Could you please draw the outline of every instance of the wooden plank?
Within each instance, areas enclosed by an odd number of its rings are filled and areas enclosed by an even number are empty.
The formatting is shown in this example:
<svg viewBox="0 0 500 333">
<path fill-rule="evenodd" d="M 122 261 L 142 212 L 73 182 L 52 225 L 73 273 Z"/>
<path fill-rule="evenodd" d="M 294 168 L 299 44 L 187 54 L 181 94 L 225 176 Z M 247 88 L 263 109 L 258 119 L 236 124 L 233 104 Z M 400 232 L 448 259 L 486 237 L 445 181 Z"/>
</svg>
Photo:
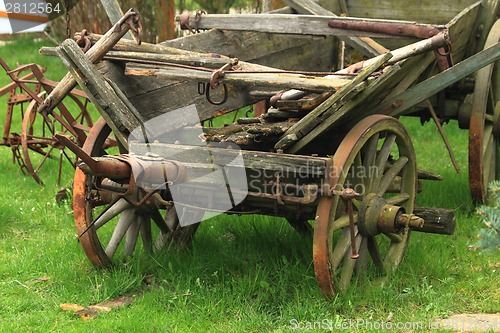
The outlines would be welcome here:
<svg viewBox="0 0 500 333">
<path fill-rule="evenodd" d="M 387 98 L 389 100 L 407 90 L 408 88 L 417 83 L 422 74 L 435 62 L 435 57 L 434 53 L 428 52 L 427 53 L 405 60 L 405 62 L 400 64 L 402 68 L 400 75 L 401 75 L 401 79 L 395 79 L 395 82 L 399 82 L 395 87 L 387 88 L 391 90 Z M 453 60 L 458 61 L 463 55 L 463 43 L 461 40 L 467 40 L 470 35 L 471 24 L 474 20 L 478 9 L 479 4 L 475 4 L 465 9 L 446 25 L 448 27 L 450 35 L 450 40 L 452 44 Z"/>
<path fill-rule="evenodd" d="M 380 54 L 386 53 L 388 50 L 383 47 L 383 46 L 372 40 L 367 38 L 351 37 L 340 37 L 339 39 L 343 41 L 347 44 L 356 49 L 362 53 L 366 56 L 371 57 L 376 56 Z M 325 0 L 325 4 L 322 6 L 310 0 L 286 0 L 287 4 L 301 14 L 306 14 L 330 16 L 336 16 L 333 12 L 327 9 L 329 5 L 329 7 L 333 6 L 332 2 L 331 0 L 328 4 Z"/>
<path fill-rule="evenodd" d="M 449 69 L 430 78 L 422 82 L 400 94 L 386 101 L 374 109 L 372 113 L 379 113 L 383 111 L 395 117 L 404 115 L 406 111 L 421 102 L 452 84 L 464 78 L 490 63 L 500 59 L 500 43 L 493 46 L 470 57 L 455 65 Z"/>
<path fill-rule="evenodd" d="M 376 79 L 372 80 L 364 90 L 352 100 L 347 101 L 338 108 L 329 113 L 328 117 L 325 119 L 317 126 L 304 136 L 292 146 L 287 149 L 286 152 L 292 154 L 298 153 L 315 140 L 320 138 L 326 133 L 336 127 L 350 115 L 350 118 L 361 117 L 366 117 L 366 110 L 362 105 L 365 103 L 371 104 L 372 103 L 376 103 L 377 99 L 383 98 L 384 93 L 389 93 L 385 85 L 394 85 L 393 76 L 401 69 L 397 64 L 389 68 L 380 76 Z M 354 112 L 360 109 L 359 113 Z M 345 128 L 349 128 L 347 125 Z"/>
<path fill-rule="evenodd" d="M 67 39 L 62 44 L 60 48 L 60 55 L 64 63 L 68 68 L 75 79 L 84 90 L 106 120 L 118 136 L 121 143 L 127 146 L 126 137 L 127 132 L 130 132 L 137 128 L 141 127 L 144 121 L 137 111 L 130 104 L 125 101 L 126 99 L 120 92 L 114 89 L 94 67 L 94 66 L 73 40 Z"/>
<path fill-rule="evenodd" d="M 471 38 L 476 38 L 473 35 L 474 27 L 481 5 L 480 1 L 466 8 L 450 21 L 447 25 L 449 30 L 452 49 L 452 55 L 453 61 L 458 62 L 464 59 L 468 50 L 468 45 Z"/>
<path fill-rule="evenodd" d="M 157 155 L 166 159 L 174 160 L 201 168 L 210 169 L 214 163 L 221 166 L 228 165 L 240 155 L 243 162 L 241 166 L 249 170 L 259 170 L 273 176 L 278 172 L 284 175 L 299 175 L 305 179 L 310 177 L 321 178 L 325 178 L 327 171 L 326 166 L 329 159 L 327 158 L 273 153 L 256 151 L 251 151 L 232 149 L 214 148 L 206 146 L 192 146 L 161 143 L 152 143 L 148 144 L 135 142 L 131 142 L 129 147 L 131 151 L 139 155 L 149 153 Z"/>
<path fill-rule="evenodd" d="M 333 37 L 306 38 L 298 36 L 252 32 L 211 30 L 197 34 L 179 38 L 163 43 L 164 45 L 192 51 L 222 54 L 237 58 L 241 60 L 282 69 L 313 71 L 330 71 L 333 65 L 332 55 L 335 49 Z"/>
<path fill-rule="evenodd" d="M 330 97 L 318 107 L 309 113 L 285 133 L 280 141 L 275 145 L 275 149 L 281 149 L 285 150 L 298 141 L 302 139 L 305 135 L 325 121 L 330 115 L 329 109 L 334 108 L 335 110 L 338 106 L 334 107 L 335 103 L 339 102 L 343 98 L 353 89 L 367 78 L 376 70 L 389 59 L 393 56 L 388 52 L 387 54 L 379 56 L 373 64 L 362 71 L 352 80 L 336 93 Z"/>
<path fill-rule="evenodd" d="M 117 0 L 100 0 L 103 7 L 112 25 L 116 24 L 124 15 L 124 14 Z M 137 42 L 135 37 L 129 30 L 124 36 L 124 38 Z"/>
<path fill-rule="evenodd" d="M 147 120 L 154 118 L 168 112 L 190 105 L 196 105 L 201 122 L 202 121 L 213 118 L 222 113 L 226 113 L 230 110 L 234 110 L 244 106 L 253 104 L 260 99 L 252 97 L 243 87 L 233 86 L 228 87 L 230 92 L 227 102 L 222 105 L 213 105 L 208 102 L 204 93 L 199 93 L 200 83 L 202 90 L 207 82 L 165 80 L 166 79 L 158 80 L 150 77 L 128 76 L 124 76 L 124 64 L 107 62 L 100 63 L 99 69 L 102 74 L 109 80 L 116 83 L 136 108 L 141 111 L 142 116 Z M 221 100 L 223 96 L 221 88 L 211 92 L 214 100 Z"/>
<path fill-rule="evenodd" d="M 196 56 L 202 55 L 198 52 L 194 52 L 181 49 L 173 47 L 166 46 L 161 44 L 155 44 L 144 42 L 139 45 L 131 40 L 121 39 L 113 46 L 112 50 L 119 51 L 134 52 L 149 53 L 168 54 L 172 54 Z M 93 44 L 98 42 L 103 36 L 103 35 L 92 33 L 88 33 L 87 37 L 88 37 Z M 78 40 L 82 34 L 80 32 L 76 32 L 73 39 Z M 217 54 L 212 54 L 212 56 L 216 56 L 225 57 Z"/>
<path fill-rule="evenodd" d="M 469 56 L 483 49 L 487 36 L 493 25 L 498 16 L 500 9 L 500 0 L 484 0 L 480 1 L 481 5 L 479 9 L 479 13 L 475 22 L 473 32 L 471 33 L 466 56 Z"/>
<path fill-rule="evenodd" d="M 383 0 L 374 1 L 370 0 L 350 0 L 348 3 L 349 16 L 386 19 L 397 19 L 415 21 L 425 23 L 442 24 L 446 24 L 464 8 L 478 1 L 475 0 L 453 0 L 443 1 L 427 0 L 405 1 Z"/>
<path fill-rule="evenodd" d="M 349 78 L 340 76 L 336 77 L 317 77 L 298 74 L 278 73 L 273 74 L 267 73 L 255 73 L 235 72 L 227 71 L 224 76 L 216 81 L 221 84 L 224 83 L 249 87 L 257 87 L 260 89 L 269 89 L 274 90 L 300 88 L 307 91 L 319 92 L 337 90 L 351 82 Z M 132 76 L 146 76 L 155 77 L 160 80 L 165 79 L 176 81 L 186 79 L 192 81 L 196 81 L 209 82 L 213 72 L 185 69 L 180 69 L 166 66 L 159 68 L 149 65 L 144 65 L 128 63 L 124 74 Z"/>
<path fill-rule="evenodd" d="M 195 21 L 195 16 L 189 16 L 190 26 L 197 26 L 202 30 L 215 29 L 272 33 L 300 35 L 321 36 L 352 37 L 377 37 L 396 38 L 396 36 L 389 35 L 382 33 L 333 28 L 329 26 L 329 22 L 334 21 L 338 21 L 338 23 L 346 22 L 359 21 L 375 23 L 383 23 L 387 25 L 393 25 L 399 27 L 420 25 L 415 22 L 384 20 L 385 21 L 332 16 L 308 15 L 270 14 L 207 14 L 201 16 L 197 23 Z M 179 22 L 179 16 L 175 19 Z"/>
<path fill-rule="evenodd" d="M 232 59 L 227 57 L 216 57 L 202 54 L 194 56 L 188 55 L 165 53 L 155 53 L 127 51 L 110 51 L 102 58 L 105 60 L 111 60 L 126 61 L 139 62 L 144 61 L 145 63 L 150 62 L 169 63 L 185 65 L 197 67 L 218 68 L 233 61 Z M 56 56 L 57 52 L 55 47 L 42 47 L 39 51 L 41 55 Z"/>
</svg>

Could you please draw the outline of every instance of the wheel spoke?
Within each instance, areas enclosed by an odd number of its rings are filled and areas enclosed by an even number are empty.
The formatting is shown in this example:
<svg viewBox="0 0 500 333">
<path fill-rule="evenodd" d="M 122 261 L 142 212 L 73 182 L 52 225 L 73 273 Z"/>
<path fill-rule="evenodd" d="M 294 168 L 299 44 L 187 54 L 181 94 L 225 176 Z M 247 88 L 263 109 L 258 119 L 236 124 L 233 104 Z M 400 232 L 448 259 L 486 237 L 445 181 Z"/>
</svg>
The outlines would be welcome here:
<svg viewBox="0 0 500 333">
<path fill-rule="evenodd" d="M 148 217 L 144 217 L 144 219 L 141 224 L 141 230 L 140 228 L 142 242 L 145 250 L 150 253 L 154 252 L 153 251 L 152 237 L 151 222 L 151 218 Z"/>
<path fill-rule="evenodd" d="M 153 221 L 162 233 L 167 233 L 174 229 L 170 229 L 166 222 L 163 218 L 158 210 L 154 210 L 151 215 L 151 217 Z"/>
<path fill-rule="evenodd" d="M 359 191 L 359 188 L 363 189 L 362 192 L 366 192 L 364 179 L 368 177 L 365 175 L 365 171 L 363 167 L 361 156 L 361 154 L 358 154 L 355 158 L 353 165 L 352 174 L 352 178 L 350 182 L 352 183 L 351 187 L 354 189 Z M 365 193 L 361 193 L 359 194 L 363 194 Z"/>
<path fill-rule="evenodd" d="M 379 247 L 376 238 L 373 236 L 367 238 L 367 244 L 368 250 L 376 268 L 379 273 L 384 273 L 385 269 L 380 253 Z"/>
<path fill-rule="evenodd" d="M 44 155 L 41 161 L 38 166 L 34 170 L 35 173 L 38 173 L 39 169 L 42 167 L 45 162 L 50 156 L 52 151 L 53 151 L 54 147 L 52 145 L 49 149 Z"/>
<path fill-rule="evenodd" d="M 332 253 L 330 258 L 332 273 L 334 275 L 340 263 L 349 249 L 351 245 L 350 238 L 350 233 L 349 228 L 345 227 L 342 231 L 342 233 L 335 246 L 335 248 Z"/>
<path fill-rule="evenodd" d="M 486 125 L 484 129 L 483 135 L 483 178 L 485 183 L 483 184 L 486 188 L 492 179 L 492 175 L 491 175 L 494 171 L 494 166 L 492 170 L 492 162 L 494 164 L 494 157 L 495 159 L 493 148 L 494 140 L 492 130 L 492 125 Z"/>
<path fill-rule="evenodd" d="M 366 273 L 367 269 L 367 261 L 368 253 L 367 238 L 363 237 L 360 244 L 358 252 L 359 256 L 359 257 L 356 261 L 355 270 L 357 275 L 359 276 Z"/>
<path fill-rule="evenodd" d="M 496 143 L 494 138 L 492 138 L 492 146 L 491 151 L 490 164 L 488 172 L 486 175 L 490 175 L 489 176 L 487 184 L 489 184 L 496 179 L 496 164 L 497 154 Z"/>
<path fill-rule="evenodd" d="M 410 199 L 410 195 L 407 193 L 400 193 L 402 194 L 398 194 L 386 199 L 387 203 L 393 205 L 400 205 L 409 199 Z"/>
<path fill-rule="evenodd" d="M 363 165 L 364 172 L 367 174 L 367 178 L 366 191 L 371 192 L 373 191 L 372 184 L 373 176 L 373 167 L 375 164 L 376 155 L 377 151 L 377 147 L 379 139 L 379 132 L 369 139 L 367 143 L 364 148 Z"/>
<path fill-rule="evenodd" d="M 399 243 L 403 241 L 403 237 L 401 235 L 393 233 L 384 233 L 384 235 L 388 237 L 391 241 L 395 243 Z"/>
<path fill-rule="evenodd" d="M 359 259 L 352 259 L 352 250 L 350 246 L 349 249 L 344 256 L 342 268 L 342 272 L 340 278 L 339 285 L 339 289 L 344 292 L 349 287 L 356 264 Z M 359 249 L 362 237 L 358 234 L 355 240 L 356 245 L 356 249 Z"/>
<path fill-rule="evenodd" d="M 376 159 L 376 164 L 375 175 L 373 183 L 373 190 L 377 189 L 385 170 L 385 165 L 386 165 L 393 147 L 396 139 L 396 134 L 388 134 L 384 141 L 384 142 L 380 150 Z"/>
<path fill-rule="evenodd" d="M 350 222 L 349 220 L 349 216 L 347 214 L 343 215 L 333 222 L 333 230 L 331 231 L 335 231 L 349 226 Z M 358 215 L 359 214 L 355 212 L 353 215 L 354 221 L 357 221 Z"/>
<path fill-rule="evenodd" d="M 405 156 L 401 156 L 385 173 L 380 182 L 377 193 L 378 195 L 382 196 L 387 190 L 396 177 L 406 165 L 408 163 L 409 159 Z"/>
<path fill-rule="evenodd" d="M 114 230 L 105 252 L 109 258 L 113 257 L 119 245 L 126 233 L 129 228 L 134 221 L 136 216 L 134 208 L 130 208 L 124 211 L 123 211 Z"/>
<path fill-rule="evenodd" d="M 130 204 L 124 199 L 122 198 L 110 206 L 97 218 L 93 224 L 96 229 L 98 229 L 104 225 L 106 223 L 121 213 L 126 209 L 130 207 Z"/>
<path fill-rule="evenodd" d="M 143 217 L 138 214 L 135 214 L 135 216 L 134 220 L 126 232 L 125 240 L 124 259 L 129 257 L 133 255 L 137 243 L 139 232 L 141 227 L 141 223 L 143 219 Z"/>
</svg>

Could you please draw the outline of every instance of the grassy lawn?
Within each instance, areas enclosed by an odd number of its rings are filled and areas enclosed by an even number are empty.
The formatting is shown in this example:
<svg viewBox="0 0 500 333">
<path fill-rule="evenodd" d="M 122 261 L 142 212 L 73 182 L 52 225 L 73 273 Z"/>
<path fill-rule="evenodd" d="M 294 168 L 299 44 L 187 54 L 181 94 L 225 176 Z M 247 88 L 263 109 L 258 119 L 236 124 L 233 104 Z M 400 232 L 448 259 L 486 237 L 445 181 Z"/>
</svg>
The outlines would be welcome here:
<svg viewBox="0 0 500 333">
<path fill-rule="evenodd" d="M 329 324 L 358 323 L 358 327 L 346 327 L 345 331 L 377 331 L 377 325 L 392 317 L 392 323 L 402 325 L 390 332 L 409 332 L 432 331 L 424 327 L 455 313 L 500 313 L 499 255 L 469 250 L 482 226 L 475 214 L 468 188 L 467 165 L 467 132 L 458 129 L 456 121 L 446 125 L 445 129 L 454 149 L 462 174 L 455 173 L 434 125 L 429 123 L 422 127 L 417 119 L 403 119 L 414 140 L 419 167 L 443 175 L 445 181 L 424 183 L 424 192 L 418 196 L 418 206 L 450 208 L 456 210 L 458 227 L 453 237 L 413 232 L 403 263 L 387 284 L 382 287 L 365 282 L 351 287 L 346 294 L 329 300 L 323 298 L 316 283 L 312 261 L 311 240 L 302 238 L 282 219 L 257 216 L 244 217 L 220 216 L 202 224 L 190 249 L 182 253 L 164 252 L 154 256 L 139 253 L 133 259 L 110 270 L 100 270 L 93 267 L 85 256 L 76 238 L 70 202 L 56 203 L 55 194 L 60 188 L 56 183 L 58 161 L 51 161 L 40 173 L 47 185 L 39 187 L 30 176 L 24 176 L 12 159 L 11 150 L 5 146 L 0 148 L 0 294 L 0 332 L 282 332 L 297 331 L 316 321 L 320 331 L 329 331 Z M 35 62 L 48 67 L 47 76 L 52 79 L 60 79 L 65 71 L 59 59 L 41 57 L 36 50 L 47 43 L 21 40 L 1 47 L 0 54 L 12 68 L 18 64 Z M 63 303 L 74 303 L 87 306 L 135 292 L 142 293 L 129 307 L 120 308 L 86 321 L 59 307 Z M 69 165 L 65 165 L 62 186 L 71 187 L 73 171 Z M 2 123 L 6 108 L 6 97 L 0 99 Z M 9 82 L 2 71 L 0 75 L 0 87 Z"/>
</svg>

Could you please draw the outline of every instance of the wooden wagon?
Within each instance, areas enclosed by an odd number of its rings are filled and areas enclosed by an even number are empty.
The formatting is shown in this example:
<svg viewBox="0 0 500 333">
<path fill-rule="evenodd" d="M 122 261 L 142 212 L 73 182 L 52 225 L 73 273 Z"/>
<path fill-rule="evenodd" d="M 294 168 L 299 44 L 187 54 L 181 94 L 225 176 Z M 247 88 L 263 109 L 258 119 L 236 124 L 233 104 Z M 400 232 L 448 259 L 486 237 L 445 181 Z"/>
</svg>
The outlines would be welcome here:
<svg viewBox="0 0 500 333">
<path fill-rule="evenodd" d="M 43 49 L 42 53 L 59 55 L 70 72 L 48 98 L 53 106 L 77 82 L 103 115 L 90 132 L 83 149 L 59 136 L 81 159 L 74 180 L 74 217 L 81 244 L 92 264 L 108 267 L 114 257 L 129 256 L 140 247 L 149 250 L 188 244 L 206 213 L 257 214 L 284 217 L 300 232 L 313 234 L 314 267 L 319 286 L 327 296 L 347 288 L 355 272 L 363 274 L 371 270 L 383 275 L 399 267 L 412 230 L 445 234 L 454 232 L 453 214 L 448 210 L 415 208 L 419 179 L 436 179 L 440 177 L 418 169 L 410 136 L 397 118 L 406 114 L 439 121 L 458 119 L 461 127 L 470 129 L 469 168 L 473 198 L 484 201 L 488 181 L 498 178 L 499 78 L 495 61 L 500 57 L 500 23 L 496 19 L 498 1 L 372 1 L 324 2 L 285 0 L 289 7 L 269 14 L 241 15 L 211 15 L 200 12 L 179 18 L 184 27 L 192 31 L 210 30 L 158 44 L 137 45 L 120 37 L 137 24 L 138 13 L 130 10 L 105 36 L 84 36 L 94 44 L 85 55 L 73 40 L 67 40 L 57 49 Z M 347 56 L 361 60 L 343 68 Z M 220 119 L 234 119 L 223 126 Z"/>
</svg>

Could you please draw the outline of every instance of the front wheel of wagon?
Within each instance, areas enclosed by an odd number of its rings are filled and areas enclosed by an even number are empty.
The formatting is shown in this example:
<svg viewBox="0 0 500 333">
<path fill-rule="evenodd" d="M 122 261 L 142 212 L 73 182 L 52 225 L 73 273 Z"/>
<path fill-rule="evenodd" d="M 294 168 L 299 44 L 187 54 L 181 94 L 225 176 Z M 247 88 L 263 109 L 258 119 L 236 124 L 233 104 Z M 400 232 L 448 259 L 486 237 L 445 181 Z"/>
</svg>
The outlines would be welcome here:
<svg viewBox="0 0 500 333">
<path fill-rule="evenodd" d="M 399 121 L 391 117 L 375 115 L 364 119 L 351 129 L 342 141 L 333 157 L 329 186 L 336 194 L 332 196 L 323 196 L 318 205 L 314 230 L 313 254 L 315 271 L 318 283 L 322 291 L 329 296 L 345 291 L 356 278 L 382 279 L 397 268 L 402 260 L 409 239 L 410 227 L 402 220 L 411 216 L 414 207 L 417 179 L 415 155 L 409 135 Z M 350 227 L 349 201 L 337 194 L 346 189 L 354 189 L 360 196 L 351 200 L 352 206 L 353 228 Z M 352 254 L 360 255 L 356 260 Z"/>
<path fill-rule="evenodd" d="M 73 195 L 73 207 L 75 224 L 80 243 L 89 259 L 95 266 L 108 267 L 117 259 L 125 259 L 141 249 L 149 252 L 171 246 L 181 247 L 188 244 L 197 228 L 198 224 L 193 224 L 187 227 L 181 227 L 175 209 L 170 207 L 159 196 L 142 201 L 144 193 L 140 191 L 128 191 L 128 182 L 118 183 L 106 178 L 97 177 L 86 174 L 77 168 L 75 172 Z M 123 149 L 118 150 L 116 141 L 111 138 L 112 130 L 101 117 L 92 128 L 83 147 L 84 151 L 91 156 L 114 155 L 127 152 Z"/>
<path fill-rule="evenodd" d="M 499 60 L 478 71 L 476 75 L 472 105 L 472 109 L 470 122 L 469 143 L 469 181 L 473 200 L 479 203 L 485 203 L 487 199 L 488 186 L 491 181 L 500 179 L 500 72 L 498 64 Z M 497 20 L 490 31 L 485 44 L 485 49 L 490 47 L 500 41 L 500 20 Z"/>
</svg>

